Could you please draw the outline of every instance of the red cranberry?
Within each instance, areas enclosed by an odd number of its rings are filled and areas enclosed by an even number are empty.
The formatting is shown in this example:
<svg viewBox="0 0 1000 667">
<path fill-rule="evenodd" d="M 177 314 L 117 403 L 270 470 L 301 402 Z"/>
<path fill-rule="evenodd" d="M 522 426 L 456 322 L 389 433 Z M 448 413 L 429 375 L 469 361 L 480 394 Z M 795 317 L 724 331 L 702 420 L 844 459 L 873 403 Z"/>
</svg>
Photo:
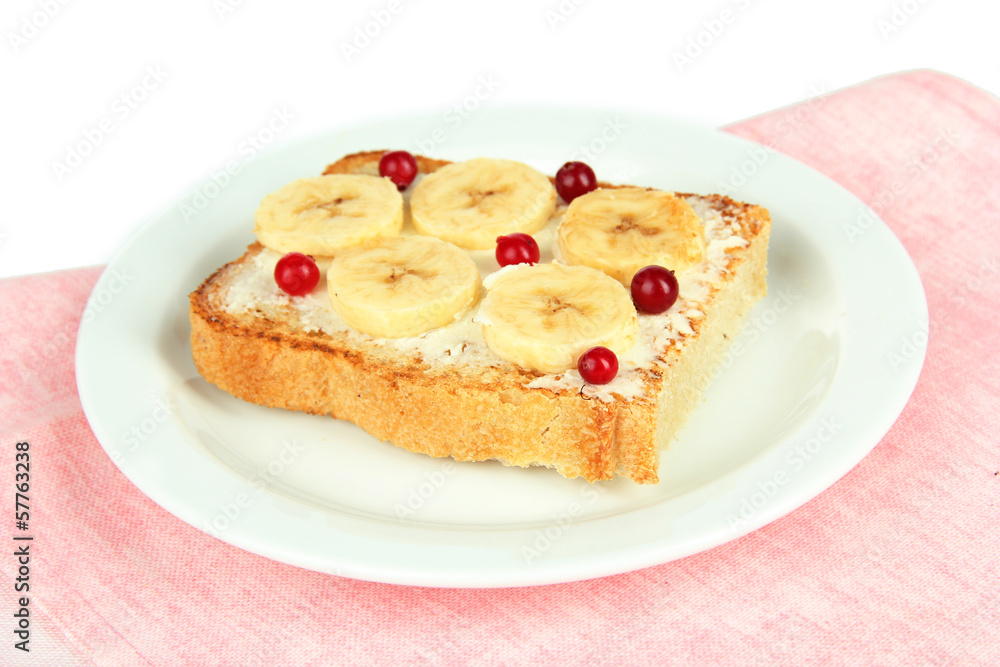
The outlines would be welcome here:
<svg viewBox="0 0 1000 667">
<path fill-rule="evenodd" d="M 677 279 L 672 271 L 657 265 L 651 265 L 640 269 L 633 277 L 630 288 L 633 301 L 638 310 L 646 313 L 657 314 L 665 312 L 676 302 L 679 294 L 679 287 Z"/>
<path fill-rule="evenodd" d="M 302 296 L 312 291 L 319 282 L 320 272 L 314 260 L 309 256 L 296 252 L 291 252 L 282 257 L 275 266 L 274 277 L 279 288 L 293 296 Z"/>
<path fill-rule="evenodd" d="M 405 150 L 386 152 L 379 161 L 379 174 L 384 177 L 388 177 L 397 187 L 401 191 L 406 189 L 414 180 L 418 172 L 417 162 L 414 156 Z"/>
<path fill-rule="evenodd" d="M 501 267 L 520 263 L 536 264 L 539 260 L 540 255 L 537 243 L 530 235 L 522 233 L 514 233 L 504 236 L 500 236 L 496 238 L 497 245 L 495 253 L 496 258 Z"/>
<path fill-rule="evenodd" d="M 589 349 L 581 356 L 578 362 L 578 369 L 584 381 L 593 384 L 602 385 L 611 382 L 617 375 L 619 364 L 617 357 L 614 352 L 604 346 L 597 346 Z"/>
<path fill-rule="evenodd" d="M 555 187 L 560 197 L 567 203 L 572 202 L 575 198 L 597 189 L 597 180 L 593 170 L 585 162 L 571 161 L 564 164 L 555 175 Z"/>
</svg>

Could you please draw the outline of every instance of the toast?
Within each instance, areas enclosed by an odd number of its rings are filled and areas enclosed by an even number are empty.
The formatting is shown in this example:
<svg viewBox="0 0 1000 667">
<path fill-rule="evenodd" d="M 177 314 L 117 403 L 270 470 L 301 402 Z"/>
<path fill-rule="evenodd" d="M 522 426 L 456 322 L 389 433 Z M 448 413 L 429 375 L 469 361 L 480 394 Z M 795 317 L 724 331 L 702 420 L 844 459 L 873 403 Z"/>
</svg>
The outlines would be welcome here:
<svg viewBox="0 0 1000 667">
<path fill-rule="evenodd" d="M 696 212 L 705 231 L 704 262 L 690 270 L 697 280 L 680 275 L 680 298 L 665 314 L 639 316 L 638 336 L 617 377 L 606 386 L 586 383 L 575 369 L 552 373 L 526 369 L 500 358 L 483 342 L 482 325 L 475 321 L 478 303 L 461 320 L 416 336 L 383 339 L 356 331 L 339 318 L 323 288 L 303 297 L 288 297 L 274 286 L 273 270 L 281 254 L 254 242 L 240 258 L 220 268 L 189 296 L 193 363 L 205 379 L 237 397 L 256 404 L 350 420 L 377 439 L 413 452 L 465 461 L 497 460 L 509 466 L 549 466 L 568 478 L 581 477 L 591 482 L 623 475 L 640 484 L 657 483 L 661 449 L 674 440 L 699 402 L 717 364 L 741 329 L 746 313 L 765 295 L 770 218 L 766 209 L 717 195 L 702 196 L 678 193 Z M 382 150 L 349 155 L 330 165 L 324 174 L 377 174 Z M 558 223 L 567 207 L 560 201 L 546 227 L 535 235 L 545 263 L 554 256 Z M 491 250 L 468 250 L 484 275 L 499 270 Z M 420 178 L 451 163 L 417 156 Z M 317 256 L 323 285 L 331 260 Z M 403 234 L 413 233 L 408 218 Z"/>
</svg>

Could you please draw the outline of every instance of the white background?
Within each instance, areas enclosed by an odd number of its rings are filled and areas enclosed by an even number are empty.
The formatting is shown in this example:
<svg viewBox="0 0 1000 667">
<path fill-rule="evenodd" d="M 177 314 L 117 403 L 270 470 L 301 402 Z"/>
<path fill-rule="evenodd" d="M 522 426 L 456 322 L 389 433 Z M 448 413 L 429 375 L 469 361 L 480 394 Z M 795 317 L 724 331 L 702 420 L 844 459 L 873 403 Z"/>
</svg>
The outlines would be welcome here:
<svg viewBox="0 0 1000 667">
<path fill-rule="evenodd" d="M 233 160 L 254 159 L 270 125 L 280 128 L 276 113 L 294 117 L 271 138 L 270 147 L 321 130 L 411 112 L 453 113 L 454 105 L 558 104 L 656 112 L 718 127 L 829 91 L 902 70 L 929 67 L 959 76 L 996 94 L 1000 92 L 1000 54 L 994 46 L 1000 19 L 1000 3 L 977 0 L 850 0 L 816 3 L 788 0 L 716 0 L 708 2 L 613 2 L 609 0 L 507 0 L 490 4 L 456 0 L 369 0 L 353 3 L 247 0 L 183 0 L 149 3 L 120 0 L 5 0 L 0 51 L 3 213 L 0 217 L 0 277 L 106 262 L 141 223 Z M 448 158 L 446 144 L 434 153 Z"/>
</svg>

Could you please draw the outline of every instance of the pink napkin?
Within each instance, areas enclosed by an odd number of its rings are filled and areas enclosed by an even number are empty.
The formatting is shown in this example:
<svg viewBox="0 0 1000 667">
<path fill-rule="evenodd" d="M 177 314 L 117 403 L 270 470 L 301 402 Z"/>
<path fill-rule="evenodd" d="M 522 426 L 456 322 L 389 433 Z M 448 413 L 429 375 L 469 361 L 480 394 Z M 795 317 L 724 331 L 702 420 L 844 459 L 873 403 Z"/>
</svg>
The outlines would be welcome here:
<svg viewBox="0 0 1000 667">
<path fill-rule="evenodd" d="M 1000 288 L 1000 101 L 965 83 L 934 72 L 921 71 L 887 77 L 740 123 L 728 131 L 771 145 L 831 176 L 874 207 L 901 239 L 921 272 L 930 305 L 929 351 L 919 385 L 899 420 L 870 456 L 833 487 L 785 519 L 709 552 L 641 571 L 585 582 L 524 589 L 484 590 L 423 589 L 355 581 L 298 569 L 241 551 L 187 526 L 147 499 L 118 472 L 95 440 L 81 411 L 74 380 L 73 353 L 77 323 L 99 269 L 92 268 L 0 281 L 0 485 L 6 498 L 6 555 L 0 555 L 0 663 L 41 665 L 466 664 L 1000 664 L 1000 388 Z M 18 608 L 16 535 L 30 534 L 30 655 L 14 649 Z M 31 443 L 30 529 L 15 530 L 13 512 L 15 443 Z M 906 357 L 906 339 L 900 341 L 899 363 L 917 363 Z M 917 327 L 910 340 L 928 334 Z"/>
</svg>

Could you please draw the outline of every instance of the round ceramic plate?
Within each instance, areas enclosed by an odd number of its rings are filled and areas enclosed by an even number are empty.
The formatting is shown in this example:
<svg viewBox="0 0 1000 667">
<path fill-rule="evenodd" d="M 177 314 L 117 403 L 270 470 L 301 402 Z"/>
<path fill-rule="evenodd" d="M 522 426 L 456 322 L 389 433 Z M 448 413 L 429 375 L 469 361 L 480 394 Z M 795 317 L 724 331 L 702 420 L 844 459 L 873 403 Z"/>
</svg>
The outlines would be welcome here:
<svg viewBox="0 0 1000 667">
<path fill-rule="evenodd" d="M 488 587 L 557 583 L 619 573 L 681 558 L 733 540 L 798 508 L 839 479 L 872 449 L 895 421 L 914 388 L 925 353 L 919 333 L 928 313 L 918 273 L 897 239 L 857 198 L 803 164 L 718 131 L 654 117 L 576 109 L 482 109 L 469 117 L 413 116 L 330 132 L 259 156 L 218 174 L 143 226 L 108 267 L 94 289 L 79 334 L 76 363 L 81 400 L 91 426 L 112 460 L 142 492 L 189 524 L 251 552 L 309 569 L 367 580 L 429 586 Z M 662 456 L 659 486 L 639 486 L 626 479 L 593 484 L 563 478 L 552 470 L 508 468 L 494 462 L 460 463 L 413 454 L 382 443 L 347 422 L 251 405 L 234 398 L 199 378 L 190 357 L 187 295 L 220 265 L 240 256 L 252 238 L 253 212 L 263 196 L 296 178 L 319 174 L 327 164 L 351 152 L 387 147 L 402 148 L 454 160 L 483 156 L 517 159 L 552 174 L 567 159 L 584 159 L 605 180 L 686 192 L 720 192 L 768 207 L 774 220 L 769 255 L 769 296 L 756 307 L 682 435 Z"/>
</svg>

